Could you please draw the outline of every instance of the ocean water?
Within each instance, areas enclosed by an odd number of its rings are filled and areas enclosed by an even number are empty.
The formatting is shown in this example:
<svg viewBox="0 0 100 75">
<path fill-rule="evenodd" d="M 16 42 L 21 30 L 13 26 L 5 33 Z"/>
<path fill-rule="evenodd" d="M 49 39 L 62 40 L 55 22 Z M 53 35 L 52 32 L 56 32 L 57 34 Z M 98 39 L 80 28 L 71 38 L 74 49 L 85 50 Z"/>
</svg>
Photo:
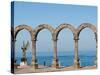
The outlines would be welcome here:
<svg viewBox="0 0 100 75">
<path fill-rule="evenodd" d="M 58 64 L 59 62 L 60 66 L 65 67 L 70 66 L 74 64 L 74 56 L 58 56 Z M 81 66 L 83 67 L 86 66 L 93 66 L 94 64 L 95 56 L 84 56 L 80 55 L 79 58 L 80 62 L 79 60 Z M 51 66 L 52 65 L 53 57 L 53 56 L 37 56 L 36 59 L 37 59 L 37 63 L 41 65 L 44 65 L 44 62 L 46 66 Z M 31 64 L 32 60 L 32 57 L 27 57 L 27 63 L 30 64 Z M 21 57 L 16 57 L 15 59 L 17 60 L 16 63 L 19 64 L 20 64 L 21 60 Z"/>
</svg>

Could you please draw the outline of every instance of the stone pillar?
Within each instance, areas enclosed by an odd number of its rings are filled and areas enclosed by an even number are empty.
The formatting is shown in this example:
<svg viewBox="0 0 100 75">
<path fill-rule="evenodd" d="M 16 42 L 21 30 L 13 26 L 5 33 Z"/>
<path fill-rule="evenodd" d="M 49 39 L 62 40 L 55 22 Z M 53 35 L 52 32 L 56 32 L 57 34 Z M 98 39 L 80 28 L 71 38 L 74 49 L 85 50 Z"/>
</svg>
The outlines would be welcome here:
<svg viewBox="0 0 100 75">
<path fill-rule="evenodd" d="M 32 42 L 32 65 L 33 69 L 39 68 L 38 67 L 38 65 L 36 59 L 36 39 L 33 39 Z"/>
<path fill-rule="evenodd" d="M 97 68 L 97 42 L 96 45 L 96 56 L 94 62 L 94 63 L 96 66 Z"/>
<path fill-rule="evenodd" d="M 57 56 L 57 39 L 53 39 L 54 52 L 53 61 L 52 67 L 55 68 L 59 68 L 59 66 Z"/>
<path fill-rule="evenodd" d="M 17 40 L 15 39 L 11 41 L 13 41 L 12 45 L 13 47 L 12 53 L 14 62 L 15 64 L 17 60 L 15 58 L 15 46 L 16 48 L 15 44 Z"/>
<path fill-rule="evenodd" d="M 16 64 L 17 60 L 16 61 L 15 54 L 16 56 L 15 52 L 16 48 L 15 50 L 16 45 L 15 44 L 17 40 L 15 39 L 11 40 L 14 42 L 12 43 L 13 49 L 13 53 L 12 51 L 13 59 L 10 61 L 13 62 L 14 66 L 13 64 L 13 68 L 16 68 L 12 70 L 14 71 L 15 73 L 15 69 L 16 69 L 21 65 Z M 20 61 L 20 63 L 21 63 L 21 62 Z"/>
<path fill-rule="evenodd" d="M 78 54 L 78 42 L 79 38 L 74 38 L 74 65 L 75 69 L 81 68 L 80 67 L 80 66 Z"/>
<path fill-rule="evenodd" d="M 97 50 L 98 46 L 97 35 L 97 33 L 95 33 L 95 37 L 96 43 L 96 56 L 94 62 L 94 63 L 96 66 L 97 68 L 97 52 L 98 48 Z"/>
</svg>

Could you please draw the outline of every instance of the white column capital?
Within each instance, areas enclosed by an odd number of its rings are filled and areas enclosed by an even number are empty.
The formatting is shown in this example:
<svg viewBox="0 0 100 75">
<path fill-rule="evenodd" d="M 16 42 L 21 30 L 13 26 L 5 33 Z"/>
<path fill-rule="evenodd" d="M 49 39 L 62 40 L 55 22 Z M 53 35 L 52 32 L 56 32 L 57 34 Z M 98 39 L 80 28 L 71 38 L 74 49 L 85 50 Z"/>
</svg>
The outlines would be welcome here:
<svg viewBox="0 0 100 75">
<path fill-rule="evenodd" d="M 74 40 L 79 40 L 79 37 L 74 37 Z"/>
<path fill-rule="evenodd" d="M 37 39 L 33 39 L 30 41 L 37 41 Z"/>
<path fill-rule="evenodd" d="M 55 38 L 57 39 L 52 39 L 53 41 L 57 41 L 59 39 Z"/>
</svg>

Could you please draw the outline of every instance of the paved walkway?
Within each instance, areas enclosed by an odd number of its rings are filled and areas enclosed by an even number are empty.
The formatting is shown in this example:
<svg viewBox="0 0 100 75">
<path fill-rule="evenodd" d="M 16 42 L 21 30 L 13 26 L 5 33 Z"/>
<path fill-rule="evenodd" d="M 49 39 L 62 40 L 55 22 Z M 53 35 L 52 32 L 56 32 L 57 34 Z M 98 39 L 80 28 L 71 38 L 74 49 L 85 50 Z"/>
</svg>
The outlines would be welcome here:
<svg viewBox="0 0 100 75">
<path fill-rule="evenodd" d="M 56 68 L 46 66 L 40 65 L 39 64 L 39 68 L 34 70 L 31 66 L 23 65 L 25 66 L 22 66 L 17 69 L 15 69 L 15 73 L 17 74 L 22 73 L 30 73 L 37 72 L 35 73 L 40 72 L 48 72 L 61 71 L 65 71 L 72 70 L 76 70 L 73 66 L 60 68 L 56 69 Z M 96 66 L 86 66 L 88 67 L 83 67 L 79 68 L 79 70 L 88 69 L 96 69 Z"/>
</svg>

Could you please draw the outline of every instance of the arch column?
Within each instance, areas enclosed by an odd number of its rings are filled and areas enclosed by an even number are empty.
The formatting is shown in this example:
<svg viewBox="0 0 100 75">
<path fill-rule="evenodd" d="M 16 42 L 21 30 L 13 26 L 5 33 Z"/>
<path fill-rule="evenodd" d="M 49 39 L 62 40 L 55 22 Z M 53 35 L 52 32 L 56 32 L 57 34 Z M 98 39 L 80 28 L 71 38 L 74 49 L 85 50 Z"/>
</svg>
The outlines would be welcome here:
<svg viewBox="0 0 100 75">
<path fill-rule="evenodd" d="M 78 42 L 79 38 L 77 37 L 75 38 L 74 39 L 74 65 L 75 69 L 81 68 L 80 67 L 80 66 L 78 54 Z"/>
<path fill-rule="evenodd" d="M 15 72 L 14 68 L 16 68 L 17 70 L 18 66 L 17 64 L 16 66 L 16 62 L 17 60 L 15 58 L 15 44 L 17 40 L 15 39 L 17 38 L 13 38 L 12 41 L 12 46 L 13 44 L 12 48 L 13 47 L 11 51 L 12 52 L 11 55 L 13 57 L 11 61 L 12 65 L 13 65 L 12 68 L 13 70 L 11 71 Z"/>
<path fill-rule="evenodd" d="M 57 55 L 57 39 L 53 39 L 54 52 L 53 60 L 52 67 L 55 68 L 59 68 L 58 60 Z"/>
<path fill-rule="evenodd" d="M 17 40 L 15 39 L 13 39 L 12 41 L 13 49 L 13 50 L 12 54 L 13 52 L 12 56 L 14 57 L 14 64 L 16 60 L 15 59 L 15 44 Z"/>
<path fill-rule="evenodd" d="M 32 39 L 32 65 L 33 69 L 37 69 L 38 67 L 37 61 L 36 58 L 36 39 Z"/>
<path fill-rule="evenodd" d="M 96 56 L 94 62 L 94 63 L 96 66 L 97 68 L 97 50 L 98 46 L 97 37 L 97 33 L 95 31 L 95 35 L 96 45 Z"/>
</svg>

